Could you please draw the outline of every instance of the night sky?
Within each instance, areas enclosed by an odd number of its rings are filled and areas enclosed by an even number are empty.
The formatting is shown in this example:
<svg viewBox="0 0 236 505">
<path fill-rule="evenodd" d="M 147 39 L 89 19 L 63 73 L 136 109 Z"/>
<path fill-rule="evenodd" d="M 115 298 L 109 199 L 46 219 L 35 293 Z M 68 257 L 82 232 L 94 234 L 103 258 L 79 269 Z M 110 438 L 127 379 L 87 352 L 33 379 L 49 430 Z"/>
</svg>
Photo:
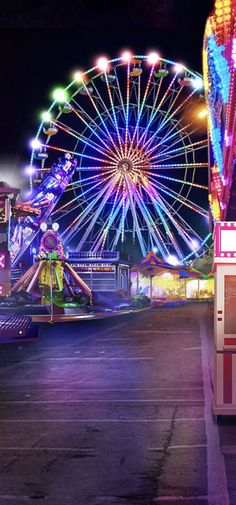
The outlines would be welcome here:
<svg viewBox="0 0 236 505">
<path fill-rule="evenodd" d="M 150 49 L 156 49 L 164 57 L 183 62 L 193 70 L 201 71 L 201 53 L 203 36 L 206 19 L 213 7 L 213 1 L 199 0 L 195 2 L 184 0 L 143 0 L 109 1 L 69 0 L 65 3 L 54 0 L 40 1 L 36 0 L 25 2 L 23 8 L 20 0 L 2 0 L 0 4 L 1 84 L 1 116 L 0 170 L 5 162 L 19 168 L 27 163 L 29 154 L 27 143 L 35 134 L 40 111 L 46 109 L 50 102 L 50 90 L 57 84 L 69 84 L 71 71 L 78 67 L 87 68 L 92 66 L 97 55 L 104 54 L 110 57 L 118 56 L 123 48 L 129 48 L 141 54 Z"/>
</svg>

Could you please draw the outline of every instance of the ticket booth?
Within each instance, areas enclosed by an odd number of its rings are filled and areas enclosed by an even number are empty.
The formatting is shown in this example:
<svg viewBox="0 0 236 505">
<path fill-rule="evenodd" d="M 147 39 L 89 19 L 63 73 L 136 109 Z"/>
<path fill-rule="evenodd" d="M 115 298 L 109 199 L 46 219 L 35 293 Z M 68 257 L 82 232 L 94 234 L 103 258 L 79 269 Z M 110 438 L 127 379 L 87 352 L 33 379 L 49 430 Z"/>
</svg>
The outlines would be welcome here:
<svg viewBox="0 0 236 505">
<path fill-rule="evenodd" d="M 214 256 L 215 290 L 214 325 L 215 347 L 215 362 L 214 385 L 213 412 L 216 415 L 236 415 L 236 222 L 216 222 L 214 232 Z"/>
</svg>

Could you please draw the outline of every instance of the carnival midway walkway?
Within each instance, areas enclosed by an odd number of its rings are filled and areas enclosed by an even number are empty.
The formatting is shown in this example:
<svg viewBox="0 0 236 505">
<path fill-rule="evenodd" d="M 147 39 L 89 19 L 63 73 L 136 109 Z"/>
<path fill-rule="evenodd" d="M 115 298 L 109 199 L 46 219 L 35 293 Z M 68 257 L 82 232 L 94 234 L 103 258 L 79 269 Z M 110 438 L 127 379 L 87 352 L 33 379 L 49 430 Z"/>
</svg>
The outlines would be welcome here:
<svg viewBox="0 0 236 505">
<path fill-rule="evenodd" d="M 34 503 L 50 505 L 236 505 L 236 420 L 232 419 L 218 426 L 214 424 L 211 413 L 211 386 L 209 361 L 212 345 L 212 309 L 206 304 L 194 304 L 185 306 L 149 310 L 138 315 L 117 317 L 112 319 L 42 327 L 38 341 L 0 346 L 0 390 L 0 505 L 22 505 Z"/>
</svg>

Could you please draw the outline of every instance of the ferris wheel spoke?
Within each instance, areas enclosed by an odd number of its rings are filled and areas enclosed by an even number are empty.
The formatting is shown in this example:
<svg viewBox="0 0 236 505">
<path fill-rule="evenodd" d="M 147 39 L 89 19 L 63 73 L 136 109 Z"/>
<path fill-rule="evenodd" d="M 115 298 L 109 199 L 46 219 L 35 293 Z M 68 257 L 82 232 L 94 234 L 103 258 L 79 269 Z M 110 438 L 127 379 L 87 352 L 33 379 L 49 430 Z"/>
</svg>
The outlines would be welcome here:
<svg viewBox="0 0 236 505">
<path fill-rule="evenodd" d="M 113 205 L 113 209 L 112 211 L 105 222 L 104 223 L 102 228 L 100 231 L 100 235 L 94 243 L 93 248 L 92 246 L 92 251 L 96 252 L 99 250 L 103 250 L 104 248 L 105 242 L 111 226 L 119 213 L 122 206 L 122 198 L 120 198 L 120 199 L 115 207 Z"/>
<path fill-rule="evenodd" d="M 100 112 L 94 99 L 93 98 L 91 92 L 90 94 L 86 87 L 87 86 L 85 86 L 87 93 L 88 96 L 93 106 L 96 111 L 103 126 L 108 136 L 110 141 L 114 148 L 118 157 L 118 159 L 120 159 L 120 155 L 119 150 L 111 134 L 110 133 L 106 123 L 103 118 L 102 114 Z"/>
<path fill-rule="evenodd" d="M 114 161 L 114 157 L 106 150 L 105 150 L 100 146 L 96 143 L 90 139 L 89 139 L 83 135 L 79 134 L 78 133 L 73 131 L 68 127 L 66 127 L 60 123 L 55 121 L 52 121 L 53 124 L 62 131 L 75 138 L 80 141 L 87 146 L 88 146 L 97 151 L 101 154 L 113 161 Z"/>
<path fill-rule="evenodd" d="M 146 204 L 144 202 L 144 198 L 143 200 L 142 196 L 133 183 L 130 180 L 131 191 L 132 189 L 132 195 L 134 195 L 135 202 L 137 206 L 139 208 L 148 228 L 150 234 L 153 238 L 154 239 L 156 244 L 159 248 L 163 255 L 164 256 L 167 251 L 166 245 L 165 244 L 162 239 L 160 232 L 155 223 L 155 220 L 148 209 Z M 137 230 L 137 226 L 135 222 L 136 231 Z"/>
<path fill-rule="evenodd" d="M 196 132 L 198 128 L 193 130 L 192 132 L 189 131 L 189 127 L 193 124 L 189 123 L 185 126 L 179 129 L 178 130 L 178 126 L 180 123 L 180 119 L 179 121 L 171 122 L 169 128 L 164 136 L 160 139 L 158 147 L 159 147 L 163 146 L 160 152 L 164 152 L 175 145 L 181 141 L 183 132 L 187 132 L 187 136 L 192 134 Z M 176 140 L 170 144 L 166 145 L 167 141 L 168 141 L 175 138 L 176 136 L 178 140 Z M 175 133 L 169 134 L 173 131 Z"/>
<path fill-rule="evenodd" d="M 169 214 L 166 210 L 162 204 L 160 196 L 155 190 L 151 185 L 151 187 L 147 187 L 145 186 L 144 188 L 149 197 L 152 202 L 157 213 L 163 225 L 166 235 L 170 240 L 175 250 L 180 258 L 183 258 L 183 253 L 169 226 L 163 214 L 163 210 L 167 215 L 169 219 Z"/>
<path fill-rule="evenodd" d="M 174 164 L 150 164 L 148 168 L 150 170 L 154 169 L 169 170 L 169 168 L 174 169 L 193 168 L 199 167 L 203 168 L 207 168 L 208 167 L 208 163 L 198 162 L 194 163 L 190 163 Z"/>
<path fill-rule="evenodd" d="M 108 79 L 107 73 L 105 70 L 104 75 L 108 94 L 112 111 L 113 117 L 113 121 L 115 128 L 117 136 L 120 149 L 122 156 L 124 156 L 123 148 L 123 144 L 121 139 L 118 125 L 117 120 L 114 104 L 111 91 L 110 86 Z"/>
<path fill-rule="evenodd" d="M 205 140 L 200 141 L 190 144 L 186 145 L 186 144 L 181 147 L 174 149 L 169 150 L 171 151 L 167 151 L 164 153 L 159 153 L 158 155 L 154 156 L 153 155 L 153 159 L 165 156 L 171 155 L 171 159 L 175 157 L 180 156 L 182 152 L 191 152 L 193 149 L 194 147 L 194 151 L 205 149 L 207 146 L 207 140 L 203 139 Z M 165 161 L 169 157 L 162 159 L 162 161 Z"/>
<path fill-rule="evenodd" d="M 116 79 L 116 83 L 118 91 L 118 95 L 120 102 L 122 110 L 123 116 L 123 120 L 125 126 L 126 118 L 126 113 L 124 101 L 120 85 L 118 74 L 115 66 L 114 71 L 114 72 Z"/>
<path fill-rule="evenodd" d="M 161 142 L 160 143 L 158 147 L 160 148 L 161 147 L 160 151 L 158 152 L 158 156 L 163 156 L 168 150 L 173 148 L 173 147 L 181 142 L 184 143 L 184 142 L 186 138 L 189 142 L 190 140 L 192 135 L 194 135 L 199 129 L 199 127 L 195 128 L 194 129 L 190 131 L 186 129 L 186 127 L 178 131 L 177 131 L 175 135 L 171 136 L 172 138 L 175 136 L 179 137 L 173 142 L 171 142 L 171 144 L 166 145 Z M 168 141 L 168 136 L 167 139 Z"/>
<path fill-rule="evenodd" d="M 110 228 L 118 212 L 119 207 L 120 209 L 120 204 L 122 204 L 122 197 L 120 200 L 119 204 L 117 204 L 117 200 L 120 193 L 120 189 L 124 178 L 120 177 L 114 200 L 112 208 L 104 234 L 103 239 L 101 246 L 102 250 L 104 249 L 105 242 Z"/>
<path fill-rule="evenodd" d="M 196 89 L 194 89 L 185 99 L 171 114 L 164 119 L 157 129 L 157 130 L 154 134 L 154 138 L 158 132 L 159 133 L 160 133 L 165 125 L 179 112 L 183 107 L 192 97 L 196 92 Z"/>
<path fill-rule="evenodd" d="M 129 203 L 132 216 L 140 246 L 143 256 L 145 256 L 146 252 L 146 247 L 139 225 L 134 203 L 133 196 L 129 181 L 127 176 L 125 174 L 124 176 L 126 188 L 128 195 Z"/>
<path fill-rule="evenodd" d="M 73 97 L 72 102 L 75 104 L 77 112 L 79 112 L 86 121 L 86 125 L 87 124 L 93 125 L 96 131 L 99 131 L 104 141 L 107 140 L 110 142 L 110 139 L 108 135 L 107 134 L 106 130 L 102 129 L 99 123 L 98 122 L 99 116 L 96 117 L 97 121 L 88 114 L 88 112 L 84 110 L 78 102 Z"/>
<path fill-rule="evenodd" d="M 86 194 L 86 199 L 88 194 L 88 193 L 92 192 L 96 188 L 97 188 L 112 177 L 112 174 L 109 174 L 109 175 L 99 181 L 94 185 L 93 183 L 91 186 L 91 187 L 81 193 L 80 192 L 79 198 L 82 199 Z M 78 200 L 78 196 L 76 196 L 76 197 L 63 205 L 58 209 L 58 211 L 62 211 L 63 210 L 73 203 Z M 74 208 L 73 206 L 73 208 L 72 211 Z"/>
<path fill-rule="evenodd" d="M 114 167 L 109 167 L 112 169 L 110 170 L 106 170 L 105 173 L 100 173 L 96 175 L 87 177 L 83 179 L 80 178 L 79 180 L 69 183 L 65 191 L 65 192 L 70 191 L 71 191 L 71 188 L 81 185 L 84 185 L 82 186 L 93 184 L 93 180 L 96 179 L 101 179 L 102 176 L 115 173 Z M 104 167 L 100 167 L 101 171 L 103 168 Z M 85 170 L 88 167 L 84 167 Z M 102 179 L 101 182 L 103 182 Z"/>
<path fill-rule="evenodd" d="M 126 86 L 126 106 L 125 125 L 125 158 L 128 154 L 128 142 L 129 122 L 129 116 L 130 96 L 130 61 L 128 61 L 127 64 Z"/>
<path fill-rule="evenodd" d="M 124 209 L 124 211 L 122 211 L 122 219 L 121 219 L 117 229 L 116 232 L 114 239 L 112 242 L 111 251 L 115 250 L 118 244 L 120 237 L 122 234 L 122 226 L 123 212 L 124 214 L 124 219 L 125 221 L 129 208 L 129 203 L 130 202 L 126 201 Z M 122 238 L 121 237 L 121 242 L 123 242 Z"/>
<path fill-rule="evenodd" d="M 122 183 L 122 179 L 121 176 L 116 190 L 116 191 L 114 200 L 111 211 L 109 212 L 107 217 L 101 230 L 99 239 L 94 243 L 93 250 L 97 251 L 100 246 L 102 251 L 103 250 L 107 235 L 114 220 L 118 213 L 122 204 L 122 198 L 120 198 L 120 200 L 117 205 L 117 201 L 120 194 L 120 188 Z"/>
<path fill-rule="evenodd" d="M 160 79 L 157 88 L 157 90 L 154 96 L 156 96 L 155 97 L 152 104 L 150 116 L 148 124 L 151 125 L 156 115 L 157 103 L 159 98 L 160 92 L 162 85 L 163 81 L 163 77 L 161 78 Z"/>
<path fill-rule="evenodd" d="M 93 98 L 98 100 L 98 104 L 99 102 L 102 106 L 105 113 L 107 119 L 112 127 L 116 126 L 115 125 L 114 120 L 111 115 L 109 110 L 104 101 L 95 83 L 95 80 L 93 80 L 93 86 L 96 92 L 97 96 L 95 95 L 93 95 Z"/>
<path fill-rule="evenodd" d="M 173 216 L 173 209 L 164 197 L 160 195 L 160 201 L 163 208 L 176 229 L 179 235 L 181 236 L 185 243 L 188 248 L 192 250 L 191 243 L 192 245 L 193 237 L 198 238 L 201 244 L 201 238 L 197 232 L 189 226 L 189 225 L 183 218 L 180 214 L 176 213 Z M 192 237 L 187 231 L 187 228 L 192 233 Z M 197 256 L 198 255 L 197 250 L 195 252 Z M 176 217 L 178 217 L 179 222 L 177 221 Z M 180 224 L 181 221 L 182 224 Z"/>
<path fill-rule="evenodd" d="M 130 145 L 128 152 L 128 156 L 129 156 L 132 149 L 139 126 L 143 111 L 146 101 L 150 87 L 151 83 L 151 81 L 155 66 L 155 64 L 154 63 L 151 67 L 145 90 L 144 93 L 143 99 L 140 107 L 138 116 L 134 131 Z"/>
<path fill-rule="evenodd" d="M 64 232 L 63 231 L 62 236 L 64 236 L 65 243 L 66 242 L 72 238 L 72 236 L 78 233 L 78 227 L 80 226 L 79 231 L 81 228 L 82 224 L 88 215 L 96 206 L 96 205 L 103 196 L 103 195 L 108 193 L 110 191 L 111 181 L 109 180 L 96 196 L 95 196 L 90 204 L 84 208 L 82 212 L 78 215 L 66 229 L 66 233 Z M 87 225 L 87 222 L 83 223 Z"/>
<path fill-rule="evenodd" d="M 46 148 L 58 151 L 58 152 L 69 153 L 71 154 L 79 157 L 88 159 L 101 162 L 104 164 L 110 164 L 110 161 L 103 158 L 93 157 L 95 156 L 88 155 L 67 149 L 61 148 L 59 146 L 55 146 L 44 144 L 42 142 L 41 146 Z M 89 168 L 86 168 L 86 170 L 89 170 Z M 96 170 L 98 169 L 93 169 Z"/>
<path fill-rule="evenodd" d="M 166 98 L 172 87 L 177 77 L 178 73 L 175 73 L 175 74 L 165 92 L 162 98 L 157 106 L 144 131 L 139 140 L 139 143 L 136 145 L 140 145 L 139 144 L 143 139 L 146 131 L 149 131 L 149 129 L 153 121 L 157 115 Z M 145 150 L 148 146 L 150 141 L 150 138 L 148 141 L 144 142 L 143 147 Z"/>
<path fill-rule="evenodd" d="M 106 141 L 102 139 L 95 129 L 89 124 L 75 108 L 70 105 L 70 106 L 72 110 L 86 126 L 100 141 L 106 148 L 109 152 L 111 149 L 111 145 L 108 145 Z M 117 147 L 109 131 L 105 122 L 96 105 L 96 104 L 90 94 L 89 93 L 89 97 L 92 102 L 93 103 L 100 120 L 104 127 L 108 135 L 110 141 L 114 148 L 116 152 L 116 155 L 113 151 L 114 156 L 119 158 L 119 152 Z"/>
<path fill-rule="evenodd" d="M 75 250 L 78 251 L 81 249 L 88 236 L 89 236 L 100 215 L 102 211 L 117 183 L 117 176 L 114 176 L 109 185 L 109 187 L 105 193 L 100 204 L 95 212 L 93 217 L 88 226 L 87 222 L 86 224 L 87 228 L 85 232 L 79 242 Z M 78 226 L 81 226 L 82 221 L 80 219 L 78 222 Z"/>
<path fill-rule="evenodd" d="M 165 186 L 161 183 L 156 184 L 156 180 L 155 183 L 153 181 L 152 183 L 159 191 L 163 192 L 169 196 L 173 199 L 178 201 L 185 206 L 198 213 L 205 217 L 207 217 L 207 213 L 203 208 L 192 202 L 186 198 L 181 197 L 178 193 Z"/>
<path fill-rule="evenodd" d="M 158 178 L 171 181 L 172 182 L 176 182 L 182 184 L 187 185 L 201 189 L 208 190 L 208 186 L 195 183 L 194 183 L 190 181 L 186 181 L 185 179 L 181 179 L 173 178 L 168 176 L 164 176 L 159 174 L 155 174 L 155 178 Z M 151 172 L 146 171 L 145 173 L 149 175 L 153 176 L 154 174 Z"/>
<path fill-rule="evenodd" d="M 172 224 L 184 241 L 188 248 L 190 243 L 191 238 L 185 231 L 177 221 L 173 214 L 171 207 L 168 203 L 160 194 L 156 192 L 155 188 L 152 187 L 152 190 L 150 196 L 153 201 L 154 206 L 158 209 L 160 205 L 160 207 L 165 213 Z M 174 248 L 180 258 L 184 257 L 182 250 L 179 245 L 168 224 L 166 222 L 165 227 L 167 236 L 169 237 Z M 144 189 L 147 191 L 149 190 L 146 188 Z M 165 222 L 165 217 L 164 220 Z"/>
</svg>

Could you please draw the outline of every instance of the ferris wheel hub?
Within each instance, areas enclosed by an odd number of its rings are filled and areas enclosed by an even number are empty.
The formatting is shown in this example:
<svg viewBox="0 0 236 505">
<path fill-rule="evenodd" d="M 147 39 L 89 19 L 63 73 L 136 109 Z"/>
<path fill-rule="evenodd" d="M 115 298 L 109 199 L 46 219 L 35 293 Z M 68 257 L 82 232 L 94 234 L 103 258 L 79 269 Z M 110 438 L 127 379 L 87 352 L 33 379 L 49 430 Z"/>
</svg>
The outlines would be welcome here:
<svg viewBox="0 0 236 505">
<path fill-rule="evenodd" d="M 132 170 L 133 166 L 133 165 L 130 159 L 126 158 L 123 158 L 118 164 L 118 170 L 123 173 L 126 173 Z"/>
</svg>

